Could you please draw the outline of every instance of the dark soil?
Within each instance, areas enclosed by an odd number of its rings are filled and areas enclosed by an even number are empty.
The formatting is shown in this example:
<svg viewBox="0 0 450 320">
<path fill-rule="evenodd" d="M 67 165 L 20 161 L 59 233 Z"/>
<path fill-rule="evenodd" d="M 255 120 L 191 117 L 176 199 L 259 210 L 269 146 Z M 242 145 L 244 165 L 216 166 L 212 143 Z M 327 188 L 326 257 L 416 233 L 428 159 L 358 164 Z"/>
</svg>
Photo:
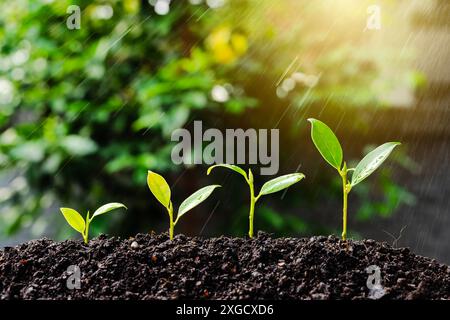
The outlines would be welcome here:
<svg viewBox="0 0 450 320">
<path fill-rule="evenodd" d="M 344 242 L 335 237 L 291 238 L 274 239 L 262 232 L 255 239 L 231 238 L 225 237 L 206 239 L 177 235 L 173 241 L 169 240 L 166 234 L 160 235 L 139 234 L 133 239 L 124 240 L 102 236 L 91 240 L 88 246 L 79 241 L 66 241 L 59 243 L 46 239 L 31 241 L 13 248 L 9 247 L 0 250 L 0 299 L 258 299 L 368 299 L 370 292 L 366 285 L 369 274 L 365 270 L 369 265 L 377 265 L 381 271 L 381 284 L 385 292 L 381 299 L 450 299 L 450 267 L 438 263 L 434 260 L 415 255 L 406 248 L 393 248 L 387 244 L 369 240 Z M 81 288 L 69 290 L 66 285 L 69 274 L 66 269 L 71 265 L 78 265 L 81 270 Z"/>
</svg>

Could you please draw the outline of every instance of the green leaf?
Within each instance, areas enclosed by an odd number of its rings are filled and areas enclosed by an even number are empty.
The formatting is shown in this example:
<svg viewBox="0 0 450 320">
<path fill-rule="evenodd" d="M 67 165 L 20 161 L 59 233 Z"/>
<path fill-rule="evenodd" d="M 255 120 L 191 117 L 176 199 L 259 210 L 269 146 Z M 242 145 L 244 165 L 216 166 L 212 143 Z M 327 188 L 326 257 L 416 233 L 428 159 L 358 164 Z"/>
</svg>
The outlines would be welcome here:
<svg viewBox="0 0 450 320">
<path fill-rule="evenodd" d="M 127 209 L 128 208 L 124 205 L 120 203 L 108 203 L 98 208 L 94 213 L 91 218 L 91 220 L 95 217 L 108 212 L 114 210 L 114 209 L 123 208 Z"/>
<path fill-rule="evenodd" d="M 169 208 L 170 201 L 171 195 L 171 191 L 169 186 L 164 178 L 160 175 L 156 173 L 149 170 L 148 172 L 147 181 L 150 190 L 156 198 L 164 207 Z"/>
<path fill-rule="evenodd" d="M 263 185 L 259 194 L 259 196 L 261 195 L 265 195 L 277 192 L 286 188 L 298 182 L 304 178 L 305 178 L 305 175 L 301 173 L 292 173 L 294 174 L 289 174 L 278 177 L 271 180 L 267 182 Z"/>
<path fill-rule="evenodd" d="M 351 184 L 353 187 L 362 181 L 375 171 L 387 158 L 396 146 L 401 144 L 398 142 L 388 142 L 378 147 L 369 153 L 360 161 L 352 175 Z"/>
<path fill-rule="evenodd" d="M 222 167 L 227 168 L 239 173 L 240 174 L 247 180 L 247 175 L 245 171 L 239 167 L 235 165 L 225 164 L 216 164 L 218 165 L 214 165 L 208 168 L 207 173 L 208 176 L 212 170 L 213 169 L 217 167 Z"/>
<path fill-rule="evenodd" d="M 83 218 L 76 210 L 69 208 L 60 208 L 60 210 L 68 223 L 71 227 L 80 233 L 84 233 L 85 226 L 85 222 Z"/>
<path fill-rule="evenodd" d="M 211 185 L 202 188 L 195 192 L 186 199 L 183 202 L 180 206 L 177 217 L 177 220 L 187 212 L 198 205 L 202 202 L 207 199 L 216 188 L 221 187 L 220 185 Z"/>
<path fill-rule="evenodd" d="M 330 128 L 324 123 L 315 119 L 311 118 L 307 120 L 311 123 L 311 136 L 314 143 L 316 147 L 322 156 L 328 163 L 339 171 L 341 167 L 343 159 L 343 152 L 340 144 L 338 139 Z"/>
</svg>

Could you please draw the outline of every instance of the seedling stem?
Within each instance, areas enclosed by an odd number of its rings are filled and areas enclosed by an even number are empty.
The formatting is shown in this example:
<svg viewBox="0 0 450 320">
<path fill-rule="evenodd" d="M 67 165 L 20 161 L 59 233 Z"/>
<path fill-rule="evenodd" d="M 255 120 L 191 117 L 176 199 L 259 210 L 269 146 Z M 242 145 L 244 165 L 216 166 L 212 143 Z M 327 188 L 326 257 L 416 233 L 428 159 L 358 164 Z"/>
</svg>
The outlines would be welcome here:
<svg viewBox="0 0 450 320">
<path fill-rule="evenodd" d="M 174 223 L 173 216 L 173 206 L 171 202 L 170 203 L 168 208 L 169 220 L 170 218 L 169 228 L 169 232 L 170 240 L 172 240 L 174 236 L 174 227 L 176 223 L 176 220 Z"/>
<path fill-rule="evenodd" d="M 89 230 L 89 226 L 91 221 L 90 216 L 88 211 L 86 219 L 86 225 L 85 229 L 83 233 L 83 239 L 86 244 L 88 243 Z"/>
<path fill-rule="evenodd" d="M 257 200 L 257 197 L 255 197 L 254 190 L 254 182 L 253 175 L 251 169 L 249 169 L 249 177 L 247 180 L 248 185 L 249 183 L 250 191 L 250 203 L 249 222 L 249 237 L 252 238 L 254 233 L 253 230 L 254 230 L 253 226 L 254 222 L 254 214 L 255 204 Z"/>
<path fill-rule="evenodd" d="M 340 174 L 342 179 L 343 191 L 343 226 L 342 239 L 346 241 L 347 233 L 347 219 L 348 199 L 348 195 L 350 192 L 351 188 L 351 184 L 348 183 L 347 176 L 348 171 L 352 170 L 354 169 L 347 169 L 347 166 L 345 161 L 343 167 L 340 171 Z"/>
</svg>

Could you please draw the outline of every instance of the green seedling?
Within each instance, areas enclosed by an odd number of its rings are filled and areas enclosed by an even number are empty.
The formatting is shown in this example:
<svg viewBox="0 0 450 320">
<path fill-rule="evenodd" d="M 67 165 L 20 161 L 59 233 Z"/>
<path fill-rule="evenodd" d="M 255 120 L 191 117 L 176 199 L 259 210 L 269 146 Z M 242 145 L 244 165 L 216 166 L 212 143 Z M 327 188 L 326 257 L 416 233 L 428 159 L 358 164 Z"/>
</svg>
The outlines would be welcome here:
<svg viewBox="0 0 450 320">
<path fill-rule="evenodd" d="M 304 174 L 300 173 L 296 173 L 284 175 L 273 179 L 265 183 L 262 187 L 258 195 L 255 197 L 254 182 L 254 178 L 251 169 L 249 169 L 248 174 L 242 169 L 236 165 L 224 164 L 217 164 L 219 165 L 214 165 L 208 168 L 207 175 L 209 175 L 212 170 L 217 167 L 222 167 L 227 168 L 236 172 L 240 174 L 244 177 L 246 181 L 249 186 L 250 192 L 250 200 L 249 223 L 249 237 L 252 238 L 254 233 L 254 217 L 255 205 L 261 196 L 266 195 L 280 191 L 298 182 L 304 178 Z"/>
<path fill-rule="evenodd" d="M 178 210 L 177 216 L 175 220 L 174 219 L 173 206 L 171 200 L 171 190 L 165 179 L 161 175 L 148 170 L 147 183 L 150 190 L 155 197 L 167 210 L 169 217 L 169 235 L 171 240 L 173 239 L 175 226 L 183 215 L 207 199 L 217 187 L 221 185 L 209 185 L 198 190 L 183 201 Z"/>
<path fill-rule="evenodd" d="M 346 241 L 347 233 L 347 207 L 348 195 L 353 187 L 362 181 L 375 171 L 387 158 L 396 146 L 401 144 L 398 142 L 388 142 L 381 145 L 366 155 L 358 164 L 355 168 L 347 168 L 347 164 L 343 159 L 343 153 L 342 148 L 338 139 L 330 128 L 325 124 L 318 120 L 311 118 L 307 120 L 311 123 L 311 137 L 316 147 L 324 159 L 333 167 L 337 170 L 342 179 L 343 191 L 343 224 L 342 239 Z M 352 171 L 351 182 L 348 178 L 348 173 Z"/>
<path fill-rule="evenodd" d="M 81 234 L 85 243 L 88 243 L 89 229 L 90 224 L 93 220 L 96 217 L 118 208 L 123 208 L 127 209 L 126 206 L 120 203 L 109 203 L 99 207 L 91 217 L 89 211 L 87 212 L 86 219 L 83 219 L 80 213 L 73 209 L 69 208 L 59 208 L 66 220 L 70 226 Z"/>
</svg>

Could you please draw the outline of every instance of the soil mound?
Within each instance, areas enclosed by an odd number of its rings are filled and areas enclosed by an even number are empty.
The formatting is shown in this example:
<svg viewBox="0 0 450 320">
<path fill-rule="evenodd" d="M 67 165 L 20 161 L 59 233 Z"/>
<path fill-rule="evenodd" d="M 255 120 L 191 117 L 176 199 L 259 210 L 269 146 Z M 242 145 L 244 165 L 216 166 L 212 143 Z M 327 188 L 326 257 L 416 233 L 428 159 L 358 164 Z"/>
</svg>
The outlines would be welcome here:
<svg viewBox="0 0 450 320">
<path fill-rule="evenodd" d="M 110 238 L 103 235 L 90 241 L 88 245 L 78 241 L 55 242 L 47 239 L 34 240 L 15 247 L 7 247 L 0 250 L 0 299 L 367 299 L 373 297 L 384 299 L 450 299 L 450 268 L 431 259 L 415 255 L 406 248 L 394 248 L 387 244 L 369 240 L 344 242 L 334 236 L 305 238 L 272 238 L 267 234 L 261 232 L 253 239 L 223 237 L 206 239 L 177 235 L 171 242 L 166 234 L 139 234 L 130 239 Z M 69 289 L 66 283 L 75 284 L 71 266 L 78 266 L 81 272 L 80 289 Z M 378 266 L 380 273 L 380 286 L 369 290 L 368 279 L 372 275 L 369 285 L 376 284 L 376 271 L 370 275 L 366 269 L 370 266 Z"/>
</svg>

